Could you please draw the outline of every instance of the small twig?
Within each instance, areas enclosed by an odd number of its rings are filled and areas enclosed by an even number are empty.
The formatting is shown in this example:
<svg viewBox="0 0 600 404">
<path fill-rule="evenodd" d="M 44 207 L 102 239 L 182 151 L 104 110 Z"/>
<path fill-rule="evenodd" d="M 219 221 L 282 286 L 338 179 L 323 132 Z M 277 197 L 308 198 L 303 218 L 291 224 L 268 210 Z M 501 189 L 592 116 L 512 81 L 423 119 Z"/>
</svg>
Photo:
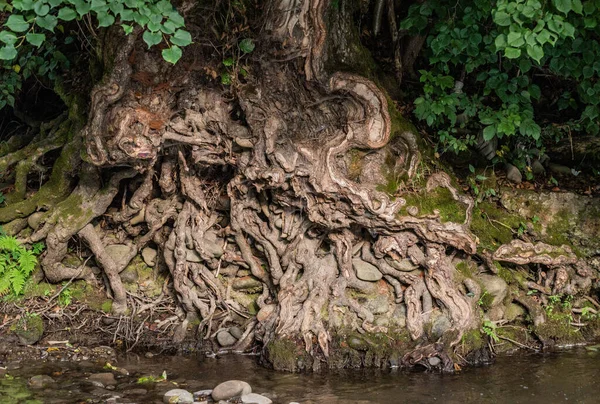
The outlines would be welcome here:
<svg viewBox="0 0 600 404">
<path fill-rule="evenodd" d="M 498 338 L 505 340 L 514 344 L 522 348 L 538 351 L 538 349 L 531 347 L 514 340 L 507 337 L 502 336 L 498 335 Z"/>
</svg>

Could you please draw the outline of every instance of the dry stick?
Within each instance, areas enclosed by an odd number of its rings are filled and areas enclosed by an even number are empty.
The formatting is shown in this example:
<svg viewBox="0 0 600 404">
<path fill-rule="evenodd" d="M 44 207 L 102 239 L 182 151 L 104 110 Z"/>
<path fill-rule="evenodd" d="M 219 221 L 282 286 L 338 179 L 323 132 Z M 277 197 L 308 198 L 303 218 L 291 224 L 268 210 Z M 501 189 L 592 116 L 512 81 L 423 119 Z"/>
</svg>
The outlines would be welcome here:
<svg viewBox="0 0 600 404">
<path fill-rule="evenodd" d="M 498 338 L 505 340 L 523 348 L 532 350 L 537 351 L 539 350 L 536 348 L 531 347 L 506 337 L 498 335 Z"/>
</svg>

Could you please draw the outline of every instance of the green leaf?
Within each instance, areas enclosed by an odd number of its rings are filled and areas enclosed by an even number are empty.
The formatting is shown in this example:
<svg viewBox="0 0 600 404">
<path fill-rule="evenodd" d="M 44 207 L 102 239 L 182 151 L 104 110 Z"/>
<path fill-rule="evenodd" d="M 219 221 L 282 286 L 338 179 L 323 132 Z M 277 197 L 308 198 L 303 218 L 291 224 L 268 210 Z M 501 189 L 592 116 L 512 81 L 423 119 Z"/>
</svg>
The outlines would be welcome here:
<svg viewBox="0 0 600 404">
<path fill-rule="evenodd" d="M 41 45 L 44 41 L 46 38 L 45 34 L 32 33 L 28 33 L 27 32 L 26 37 L 27 42 L 37 47 L 41 46 Z"/>
<path fill-rule="evenodd" d="M 123 24 L 121 25 L 126 35 L 128 35 L 132 33 L 133 31 L 133 27 L 131 25 Z"/>
<path fill-rule="evenodd" d="M 520 69 L 522 73 L 526 73 L 531 69 L 532 65 L 531 61 L 528 59 L 524 58 L 519 61 L 519 69 Z"/>
<path fill-rule="evenodd" d="M 510 59 L 515 59 L 520 57 L 521 55 L 521 49 L 519 48 L 507 47 L 505 50 L 505 56 Z"/>
<path fill-rule="evenodd" d="M 162 52 L 162 56 L 164 60 L 170 63 L 175 64 L 180 59 L 182 55 L 182 51 L 180 47 L 174 45 L 169 48 L 164 49 Z"/>
<path fill-rule="evenodd" d="M 162 40 L 162 34 L 159 32 L 155 32 L 145 31 L 143 35 L 143 38 L 144 42 L 148 45 L 148 49 L 155 45 L 159 44 Z"/>
<path fill-rule="evenodd" d="M 105 12 L 102 12 L 97 15 L 98 21 L 98 27 L 108 27 L 114 24 L 115 20 L 114 16 Z"/>
<path fill-rule="evenodd" d="M 582 15 L 583 13 L 583 5 L 581 1 L 582 0 L 572 0 L 572 8 L 575 13 Z"/>
<path fill-rule="evenodd" d="M 48 0 L 48 2 L 52 9 L 62 4 L 63 2 L 63 0 Z"/>
<path fill-rule="evenodd" d="M 483 131 L 483 137 L 485 141 L 489 141 L 494 138 L 494 137 L 496 134 L 496 128 L 493 126 L 487 126 Z"/>
<path fill-rule="evenodd" d="M 74 20 L 77 16 L 77 15 L 76 11 L 70 8 L 61 8 L 58 14 L 58 18 L 64 21 L 69 21 Z"/>
<path fill-rule="evenodd" d="M 511 16 L 507 13 L 503 11 L 499 11 L 494 14 L 494 21 L 497 25 L 502 26 L 508 26 L 510 25 L 512 21 Z"/>
<path fill-rule="evenodd" d="M 174 10 L 168 14 L 168 19 L 177 27 L 183 27 L 185 23 L 183 17 L 176 11 Z"/>
<path fill-rule="evenodd" d="M 520 48 L 525 42 L 521 33 L 522 32 L 509 32 L 508 36 L 507 37 L 507 42 L 511 47 Z"/>
<path fill-rule="evenodd" d="M 241 51 L 247 54 L 250 53 L 255 49 L 255 45 L 252 39 L 246 38 L 247 39 L 243 39 L 239 44 L 239 47 Z"/>
<path fill-rule="evenodd" d="M 505 48 L 507 43 L 506 40 L 506 36 L 503 34 L 498 35 L 495 40 L 495 45 L 498 51 Z"/>
<path fill-rule="evenodd" d="M 543 49 L 541 46 L 537 45 L 532 45 L 534 46 L 527 45 L 527 53 L 532 59 L 536 60 L 539 64 L 541 60 L 544 55 Z"/>
<path fill-rule="evenodd" d="M 565 14 L 566 15 L 572 8 L 572 0 L 553 0 L 553 3 L 557 10 Z"/>
<path fill-rule="evenodd" d="M 36 18 L 36 25 L 49 31 L 53 32 L 53 31 L 57 24 L 58 20 L 56 16 L 50 14 L 43 17 Z"/>
<path fill-rule="evenodd" d="M 75 6 L 77 13 L 81 16 L 88 14 L 91 10 L 92 9 L 92 5 L 89 1 L 79 0 L 70 0 Z"/>
<path fill-rule="evenodd" d="M 178 29 L 170 39 L 171 43 L 183 47 L 188 45 L 191 44 L 192 40 L 191 35 L 190 33 L 184 30 Z"/>
<path fill-rule="evenodd" d="M 12 45 L 7 45 L 0 48 L 0 60 L 10 60 L 14 59 L 17 55 L 17 51 L 13 45 L 11 44 Z"/>
<path fill-rule="evenodd" d="M 6 44 L 11 45 L 17 42 L 18 38 L 17 37 L 13 32 L 7 31 L 0 31 L 0 41 L 5 43 Z"/>
<path fill-rule="evenodd" d="M 14 14 L 11 14 L 8 18 L 5 24 L 8 28 L 15 32 L 24 32 L 28 30 L 30 25 L 29 23 L 24 20 L 23 16 Z"/>
<path fill-rule="evenodd" d="M 42 17 L 46 15 L 47 15 L 50 10 L 50 6 L 41 1 L 36 1 L 34 7 L 34 11 L 38 16 Z"/>
<path fill-rule="evenodd" d="M 232 59 L 231 57 L 224 60 L 223 60 L 222 64 L 227 67 L 233 66 L 234 63 L 233 58 Z M 416 105 L 416 100 L 415 103 Z"/>
</svg>

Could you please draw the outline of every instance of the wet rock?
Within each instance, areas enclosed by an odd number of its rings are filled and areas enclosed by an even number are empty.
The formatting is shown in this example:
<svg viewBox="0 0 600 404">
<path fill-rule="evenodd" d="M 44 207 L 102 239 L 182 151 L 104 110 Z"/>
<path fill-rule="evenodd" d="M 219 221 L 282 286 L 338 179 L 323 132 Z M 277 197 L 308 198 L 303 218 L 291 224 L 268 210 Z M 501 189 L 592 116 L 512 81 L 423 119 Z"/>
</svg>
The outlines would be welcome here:
<svg viewBox="0 0 600 404">
<path fill-rule="evenodd" d="M 433 357 L 428 358 L 428 362 L 430 366 L 435 367 L 440 365 L 441 364 L 441 360 L 439 357 L 435 356 Z"/>
<path fill-rule="evenodd" d="M 116 385 L 117 383 L 115 379 L 114 374 L 109 372 L 105 372 L 103 373 L 98 373 L 90 375 L 88 379 L 90 382 L 94 382 L 101 383 L 103 386 Z"/>
<path fill-rule="evenodd" d="M 446 331 L 450 329 L 452 325 L 450 320 L 447 315 L 438 311 L 433 312 L 437 314 L 432 314 L 432 326 L 431 331 L 432 337 L 437 339 L 443 335 Z"/>
<path fill-rule="evenodd" d="M 135 267 L 129 266 L 119 274 L 122 281 L 123 282 L 129 284 L 137 284 L 139 277 L 138 273 Z"/>
<path fill-rule="evenodd" d="M 496 306 L 502 303 L 507 294 L 508 290 L 508 286 L 506 282 L 501 278 L 497 276 L 486 274 L 478 275 L 478 279 L 483 287 L 484 291 L 487 291 L 487 293 L 494 297 L 490 307 Z"/>
<path fill-rule="evenodd" d="M 143 260 L 149 267 L 153 267 L 156 263 L 157 254 L 157 250 L 149 247 L 146 247 L 142 250 L 141 255 Z"/>
<path fill-rule="evenodd" d="M 267 320 L 275 310 L 277 305 L 273 304 L 268 304 L 261 308 L 258 313 L 257 312 L 256 318 L 259 322 L 263 322 Z"/>
<path fill-rule="evenodd" d="M 120 267 L 124 267 L 127 265 L 132 253 L 132 248 L 124 244 L 112 244 L 114 245 L 109 245 L 105 247 L 106 252 L 110 255 L 114 262 Z"/>
<path fill-rule="evenodd" d="M 224 347 L 228 347 L 234 345 L 237 341 L 237 339 L 231 335 L 231 333 L 227 331 L 222 331 L 217 334 L 216 339 L 220 346 Z"/>
<path fill-rule="evenodd" d="M 31 345 L 37 343 L 41 339 L 44 332 L 44 324 L 42 318 L 36 314 L 27 314 L 20 319 L 17 323 L 14 329 L 14 332 L 18 337 L 21 343 L 25 345 Z"/>
<path fill-rule="evenodd" d="M 348 346 L 349 346 L 353 349 L 360 351 L 364 351 L 368 350 L 369 346 L 369 344 L 362 338 L 358 336 L 350 336 L 347 340 Z"/>
<path fill-rule="evenodd" d="M 36 230 L 39 226 L 45 214 L 45 212 L 36 212 L 32 214 L 27 218 L 27 224 L 34 230 Z"/>
<path fill-rule="evenodd" d="M 181 404 L 185 403 L 186 404 L 190 404 L 194 402 L 193 394 L 183 389 L 174 389 L 166 392 L 163 397 L 163 402 L 167 404 L 179 403 Z"/>
<path fill-rule="evenodd" d="M 230 327 L 228 331 L 233 337 L 239 340 L 242 336 L 243 335 L 243 331 L 240 327 L 234 326 L 235 327 Z"/>
<path fill-rule="evenodd" d="M 234 397 L 248 394 L 252 393 L 252 389 L 250 385 L 244 381 L 236 380 L 230 380 L 220 384 L 214 388 L 211 395 L 212 395 L 213 400 L 217 401 L 222 400 L 227 400 Z"/>
<path fill-rule="evenodd" d="M 406 307 L 404 304 L 400 304 L 395 307 L 394 311 L 390 320 L 391 323 L 403 329 L 406 325 Z"/>
<path fill-rule="evenodd" d="M 504 314 L 504 318 L 510 322 L 513 321 L 519 317 L 525 316 L 526 312 L 526 311 L 524 307 L 518 304 L 512 303 L 507 306 L 505 311 Z"/>
<path fill-rule="evenodd" d="M 242 395 L 241 399 L 242 403 L 263 404 L 271 404 L 272 400 L 262 395 L 254 393 L 252 393 L 248 394 Z"/>
<path fill-rule="evenodd" d="M 352 262 L 354 269 L 355 269 L 357 278 L 361 280 L 371 282 L 375 282 L 381 279 L 383 275 L 375 266 L 371 264 L 360 259 L 353 259 Z"/>
<path fill-rule="evenodd" d="M 46 375 L 37 375 L 32 377 L 31 377 L 28 382 L 28 386 L 33 389 L 39 389 L 48 387 L 53 385 L 57 382 L 51 377 Z"/>
<path fill-rule="evenodd" d="M 558 174 L 572 174 L 572 170 L 568 167 L 563 165 L 553 163 L 549 163 L 551 164 L 548 164 L 548 169 L 552 172 Z"/>
<path fill-rule="evenodd" d="M 197 251 L 189 249 L 186 249 L 186 260 L 189 262 L 196 262 L 198 263 L 203 261 Z"/>
<path fill-rule="evenodd" d="M 148 391 L 145 389 L 140 388 L 136 388 L 134 389 L 126 390 L 124 394 L 128 396 L 139 396 L 147 394 Z"/>
<path fill-rule="evenodd" d="M 500 304 L 500 305 L 493 307 L 487 312 L 487 316 L 490 321 L 498 321 L 504 319 L 505 309 L 504 305 Z"/>
<path fill-rule="evenodd" d="M 195 401 L 203 401 L 210 397 L 212 393 L 212 390 L 210 389 L 206 389 L 208 390 L 202 390 L 194 392 L 193 395 Z"/>
<path fill-rule="evenodd" d="M 506 173 L 506 178 L 510 181 L 517 184 L 522 182 L 522 175 L 518 168 L 516 166 L 507 163 L 505 167 Z"/>
<path fill-rule="evenodd" d="M 534 161 L 531 166 L 532 171 L 534 175 L 544 175 L 546 170 L 540 161 L 541 160 L 534 160 Z"/>
</svg>

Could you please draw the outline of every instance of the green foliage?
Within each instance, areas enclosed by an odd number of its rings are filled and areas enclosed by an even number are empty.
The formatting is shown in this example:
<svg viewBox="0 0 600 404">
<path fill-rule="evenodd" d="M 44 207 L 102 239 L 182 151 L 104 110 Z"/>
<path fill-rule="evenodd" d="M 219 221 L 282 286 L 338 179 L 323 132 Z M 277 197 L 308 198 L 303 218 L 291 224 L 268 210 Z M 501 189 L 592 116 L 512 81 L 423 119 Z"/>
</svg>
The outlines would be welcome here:
<svg viewBox="0 0 600 404">
<path fill-rule="evenodd" d="M 481 330 L 484 334 L 488 336 L 496 343 L 500 342 L 500 338 L 498 336 L 496 331 L 497 327 L 497 325 L 491 321 L 487 320 L 483 322 L 483 324 Z"/>
<path fill-rule="evenodd" d="M 73 38 L 69 36 L 64 37 L 66 23 L 87 18 L 94 18 L 96 27 L 101 28 L 119 24 L 127 35 L 132 34 L 136 25 L 144 30 L 143 39 L 149 48 L 162 43 L 166 45 L 162 52 L 163 59 L 174 65 L 182 56 L 182 48 L 192 43 L 191 34 L 184 29 L 184 19 L 168 0 L 14 0 L 10 2 L 6 0 L 0 0 L 0 15 L 9 14 L 0 33 L 0 62 L 3 62 L 0 78 L 0 109 L 6 105 L 14 106 L 14 96 L 21 87 L 21 80 L 33 75 L 54 79 L 59 68 L 66 69 L 70 66 L 67 59 L 60 51 L 59 46 L 73 42 Z"/>
<path fill-rule="evenodd" d="M 4 295 L 10 293 L 14 296 L 22 295 L 25 282 L 30 276 L 36 267 L 37 263 L 36 252 L 39 253 L 42 249 L 38 246 L 34 249 L 29 250 L 20 244 L 17 239 L 11 236 L 4 235 L 0 235 L 0 295 Z"/>
<path fill-rule="evenodd" d="M 510 146 L 508 150 L 516 150 L 515 144 L 522 145 L 516 153 L 499 153 L 495 161 L 527 162 L 527 151 L 533 148 L 542 149 L 544 145 L 565 135 L 580 132 L 598 134 L 600 111 L 600 43 L 598 39 L 600 15 L 600 0 L 499 0 L 495 1 L 477 0 L 462 2 L 447 0 L 432 0 L 412 5 L 399 27 L 405 32 L 427 34 L 427 40 L 422 52 L 427 68 L 419 70 L 422 92 L 415 100 L 415 115 L 437 134 L 439 146 L 442 151 L 461 152 L 482 139 L 488 141 L 495 138 Z M 550 120 L 540 118 L 542 111 Z"/>
<path fill-rule="evenodd" d="M 61 307 L 65 307 L 69 306 L 72 302 L 73 297 L 73 293 L 71 289 L 69 287 L 65 287 L 60 293 L 58 297 L 58 302 Z"/>
</svg>

